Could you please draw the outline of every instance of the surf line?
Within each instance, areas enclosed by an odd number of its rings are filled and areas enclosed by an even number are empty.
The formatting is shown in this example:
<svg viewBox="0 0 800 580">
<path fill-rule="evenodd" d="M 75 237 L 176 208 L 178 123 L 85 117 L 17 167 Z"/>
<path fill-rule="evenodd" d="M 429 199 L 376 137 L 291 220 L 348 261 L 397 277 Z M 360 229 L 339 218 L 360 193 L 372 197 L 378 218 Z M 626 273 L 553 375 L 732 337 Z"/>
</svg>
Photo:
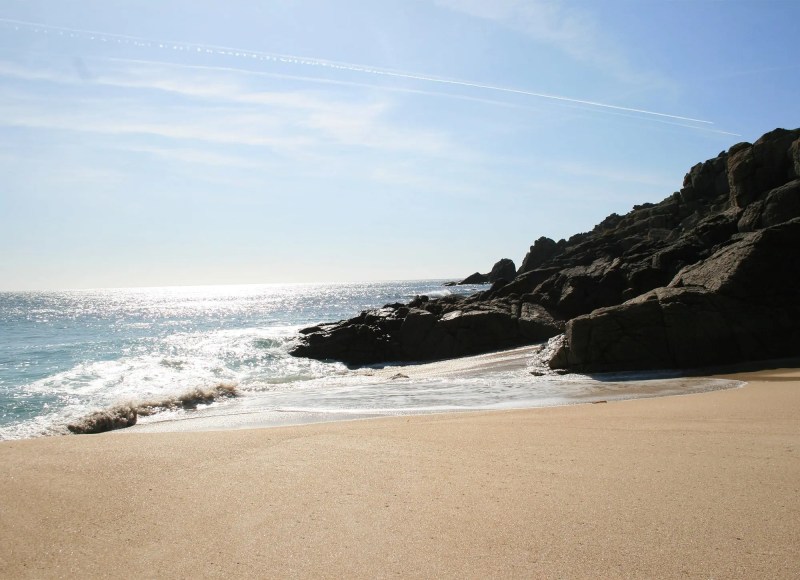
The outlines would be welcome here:
<svg viewBox="0 0 800 580">
<path fill-rule="evenodd" d="M 238 58 L 317 67 L 413 80 L 478 89 L 509 94 L 514 94 L 587 106 L 614 111 L 619 111 L 701 124 L 714 125 L 713 121 L 588 100 L 458 79 L 387 69 L 365 65 L 328 60 L 314 57 L 303 57 L 228 47 L 176 41 L 164 41 L 135 36 L 56 26 L 14 19 L 0 18 L 0 22 L 17 30 L 24 28 L 35 33 L 66 35 L 70 37 L 105 43 L 129 44 L 137 47 L 163 49 L 220 55 Z"/>
</svg>

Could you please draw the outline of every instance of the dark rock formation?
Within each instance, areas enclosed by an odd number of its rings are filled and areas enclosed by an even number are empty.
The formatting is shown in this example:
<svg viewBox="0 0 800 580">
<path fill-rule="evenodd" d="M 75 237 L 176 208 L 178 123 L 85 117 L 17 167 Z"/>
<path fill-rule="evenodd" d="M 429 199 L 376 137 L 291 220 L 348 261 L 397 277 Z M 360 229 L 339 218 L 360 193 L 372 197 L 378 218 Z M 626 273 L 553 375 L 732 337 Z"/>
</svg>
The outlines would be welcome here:
<svg viewBox="0 0 800 580">
<path fill-rule="evenodd" d="M 742 143 L 730 149 L 728 164 L 728 179 L 730 186 L 731 204 L 738 208 L 744 208 L 770 190 L 798 176 L 795 170 L 797 147 L 794 143 L 798 138 L 797 131 L 789 131 L 782 129 L 777 129 L 761 137 L 753 145 Z"/>
<path fill-rule="evenodd" d="M 177 396 L 169 396 L 159 400 L 153 400 L 141 402 L 133 402 L 94 412 L 73 423 L 67 425 L 67 429 L 74 434 L 95 434 L 134 426 L 137 422 L 139 416 L 149 416 L 164 411 L 181 409 L 186 410 L 193 410 L 202 404 L 209 404 L 219 399 L 235 397 L 239 394 L 234 385 L 224 383 L 212 387 L 191 389 Z"/>
<path fill-rule="evenodd" d="M 138 418 L 136 409 L 128 405 L 122 405 L 105 410 L 96 412 L 84 417 L 79 421 L 67 426 L 68 430 L 75 434 L 95 434 L 129 427 L 135 425 Z"/>
<path fill-rule="evenodd" d="M 307 329 L 294 354 L 356 363 L 441 358 L 497 349 L 551 337 L 567 319 L 565 342 L 551 363 L 554 368 L 607 369 L 685 367 L 800 353 L 800 348 L 787 345 L 800 321 L 791 307 L 800 297 L 795 294 L 798 246 L 793 219 L 800 217 L 800 130 L 776 129 L 752 143 L 741 143 L 688 170 L 681 189 L 660 202 L 638 205 L 625 215 L 611 214 L 591 231 L 558 242 L 543 237 L 536 240 L 512 280 L 506 270 L 490 288 L 468 298 L 453 297 L 394 306 L 344 322 Z M 766 289 L 784 286 L 785 292 L 767 296 Z M 725 282 L 714 283 L 712 272 L 725 273 Z"/>
<path fill-rule="evenodd" d="M 516 276 L 516 268 L 514 263 L 511 259 L 505 258 L 497 262 L 493 267 L 488 276 L 489 282 L 492 283 L 502 280 L 507 282 L 513 280 Z"/>
<path fill-rule="evenodd" d="M 516 297 L 483 301 L 478 294 L 471 297 L 449 296 L 434 301 L 423 296 L 417 298 L 407 305 L 393 304 L 377 310 L 366 311 L 351 319 L 301 330 L 302 340 L 292 351 L 293 355 L 313 358 L 338 360 L 353 365 L 371 364 L 390 361 L 431 360 L 451 358 L 539 342 L 563 332 L 564 324 L 545 308 Z"/>
<path fill-rule="evenodd" d="M 478 284 L 485 284 L 489 283 L 489 274 L 482 274 L 479 272 L 475 272 L 475 273 L 467 277 L 458 283 L 459 285 Z"/>
<path fill-rule="evenodd" d="M 753 144 L 739 144 L 715 159 L 693 167 L 685 180 L 681 198 L 708 200 L 707 210 L 684 218 L 684 231 L 667 237 L 675 241 L 654 254 L 652 264 L 667 273 L 677 264 L 683 266 L 669 282 L 624 303 L 600 309 L 569 321 L 564 342 L 551 361 L 551 367 L 589 371 L 660 368 L 684 368 L 798 355 L 800 351 L 800 288 L 797 275 L 800 261 L 800 185 L 797 157 L 800 146 L 800 131 L 775 130 Z"/>
<path fill-rule="evenodd" d="M 683 269 L 668 286 L 648 292 L 621 305 L 600 309 L 568 322 L 565 341 L 550 363 L 555 367 L 593 371 L 665 368 L 686 368 L 797 355 L 800 350 L 800 287 L 797 276 L 800 265 L 800 218 L 768 229 L 742 235 L 706 260 Z"/>
<path fill-rule="evenodd" d="M 476 272 L 459 282 L 460 285 L 475 284 L 482 284 L 493 283 L 502 280 L 509 281 L 514 279 L 516 275 L 516 268 L 513 261 L 507 258 L 504 258 L 494 264 L 489 274 L 483 274 Z"/>
<path fill-rule="evenodd" d="M 544 263 L 549 260 L 561 250 L 565 244 L 564 240 L 558 243 L 551 239 L 546 237 L 540 237 L 530 248 L 529 252 L 524 258 L 518 273 L 521 274 L 538 268 Z"/>
</svg>

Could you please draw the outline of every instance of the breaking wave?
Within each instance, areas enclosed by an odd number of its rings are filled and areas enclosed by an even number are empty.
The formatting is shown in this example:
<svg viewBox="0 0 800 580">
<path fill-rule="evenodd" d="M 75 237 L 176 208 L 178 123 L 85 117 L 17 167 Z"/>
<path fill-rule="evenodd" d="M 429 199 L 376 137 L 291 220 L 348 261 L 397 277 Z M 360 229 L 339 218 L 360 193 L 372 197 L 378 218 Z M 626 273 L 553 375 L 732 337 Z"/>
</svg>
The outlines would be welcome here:
<svg viewBox="0 0 800 580">
<path fill-rule="evenodd" d="M 100 433 L 132 426 L 136 424 L 139 416 L 149 416 L 163 411 L 194 410 L 200 405 L 208 405 L 220 399 L 237 397 L 239 394 L 234 384 L 220 384 L 210 388 L 195 388 L 178 395 L 167 397 L 163 399 L 127 403 L 91 413 L 74 422 L 67 425 L 67 429 L 73 434 L 89 434 Z"/>
</svg>

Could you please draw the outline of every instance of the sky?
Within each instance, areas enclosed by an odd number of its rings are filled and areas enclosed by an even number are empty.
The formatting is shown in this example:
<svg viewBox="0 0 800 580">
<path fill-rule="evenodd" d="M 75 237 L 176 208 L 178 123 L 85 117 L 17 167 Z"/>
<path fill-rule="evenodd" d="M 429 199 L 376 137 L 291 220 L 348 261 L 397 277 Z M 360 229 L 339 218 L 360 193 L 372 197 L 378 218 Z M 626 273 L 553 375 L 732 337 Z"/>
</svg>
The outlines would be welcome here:
<svg viewBox="0 0 800 580">
<path fill-rule="evenodd" d="M 800 3 L 796 0 L 632 0 L 556 1 L 524 0 L 262 0 L 258 1 L 2 0 L 0 18 L 0 290 L 461 278 L 509 257 L 519 266 L 530 245 L 542 235 L 558 239 L 589 230 L 611 213 L 627 213 L 635 204 L 660 201 L 679 189 L 690 166 L 778 127 L 800 127 L 800 67 L 795 46 L 800 35 Z"/>
</svg>

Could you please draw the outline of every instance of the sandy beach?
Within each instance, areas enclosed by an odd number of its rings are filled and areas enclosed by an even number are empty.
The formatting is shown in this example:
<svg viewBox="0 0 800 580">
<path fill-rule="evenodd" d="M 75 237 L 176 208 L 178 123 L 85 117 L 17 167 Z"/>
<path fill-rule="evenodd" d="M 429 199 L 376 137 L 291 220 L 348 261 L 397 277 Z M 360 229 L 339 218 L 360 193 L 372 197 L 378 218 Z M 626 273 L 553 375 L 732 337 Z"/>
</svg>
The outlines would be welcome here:
<svg viewBox="0 0 800 580">
<path fill-rule="evenodd" d="M 778 369 L 732 375 L 749 383 L 743 388 L 684 396 L 540 409 L 388 418 L 279 428 L 193 433 L 124 433 L 0 442 L 0 576 L 7 578 L 80 577 L 332 577 L 797 578 L 800 566 L 800 370 Z"/>
</svg>

